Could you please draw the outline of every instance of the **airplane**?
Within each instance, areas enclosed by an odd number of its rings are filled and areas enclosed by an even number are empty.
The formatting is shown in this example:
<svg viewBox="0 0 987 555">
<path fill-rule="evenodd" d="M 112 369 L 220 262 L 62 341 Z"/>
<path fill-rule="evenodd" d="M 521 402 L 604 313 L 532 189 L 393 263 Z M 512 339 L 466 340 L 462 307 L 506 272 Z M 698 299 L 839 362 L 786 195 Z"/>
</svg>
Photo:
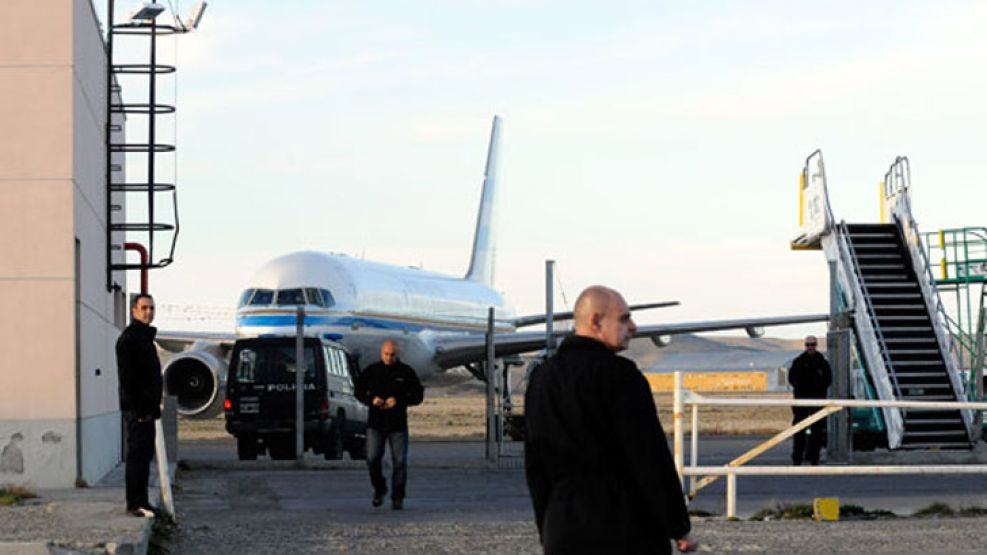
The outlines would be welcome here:
<svg viewBox="0 0 987 555">
<path fill-rule="evenodd" d="M 517 330 L 523 327 L 547 322 L 547 315 L 515 316 L 512 308 L 493 287 L 495 254 L 494 235 L 497 157 L 501 117 L 494 116 L 470 263 L 463 278 L 359 259 L 343 255 L 309 251 L 295 252 L 278 257 L 261 266 L 239 298 L 235 334 L 219 334 L 159 331 L 157 341 L 162 348 L 176 353 L 163 368 L 165 392 L 176 396 L 179 414 L 189 417 L 206 417 L 217 414 L 222 404 L 228 352 L 237 337 L 295 336 L 298 306 L 304 307 L 304 335 L 322 337 L 342 343 L 356 358 L 361 367 L 378 360 L 380 344 L 389 337 L 397 342 L 403 359 L 423 378 L 454 367 L 465 366 L 482 379 L 481 362 L 486 360 L 485 334 L 488 326 L 488 308 L 494 307 L 495 356 L 500 358 L 544 349 L 545 332 Z M 764 326 L 826 321 L 827 314 L 803 315 L 639 326 L 635 337 L 649 337 L 659 347 L 666 345 L 673 334 L 744 328 L 751 337 L 761 337 Z M 632 311 L 676 305 L 676 300 L 631 305 Z M 553 313 L 552 321 L 571 319 L 571 312 Z M 562 330 L 555 333 L 557 340 L 569 332 Z"/>
</svg>

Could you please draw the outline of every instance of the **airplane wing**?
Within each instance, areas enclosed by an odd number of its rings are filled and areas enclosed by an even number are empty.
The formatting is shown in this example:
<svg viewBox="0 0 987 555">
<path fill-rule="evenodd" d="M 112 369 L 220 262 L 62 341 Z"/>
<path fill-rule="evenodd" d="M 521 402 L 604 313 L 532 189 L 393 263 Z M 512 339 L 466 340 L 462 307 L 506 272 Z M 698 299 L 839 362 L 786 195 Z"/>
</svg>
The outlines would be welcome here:
<svg viewBox="0 0 987 555">
<path fill-rule="evenodd" d="M 638 327 L 635 338 L 648 337 L 657 342 L 663 336 L 687 333 L 695 333 L 733 329 L 743 329 L 753 337 L 759 337 L 763 332 L 763 327 L 828 321 L 829 314 L 809 314 L 804 315 L 704 321 L 648 325 Z M 478 334 L 469 336 L 436 337 L 436 350 L 435 361 L 442 368 L 448 368 L 485 360 L 485 335 Z M 545 332 L 529 331 L 528 332 L 500 333 L 495 335 L 494 343 L 495 357 L 500 357 L 539 350 L 545 347 Z M 567 335 L 569 331 L 560 331 L 553 334 L 557 341 Z"/>
<path fill-rule="evenodd" d="M 219 344 L 225 351 L 231 348 L 237 337 L 234 333 L 210 332 L 201 332 L 163 331 L 159 330 L 155 337 L 155 342 L 163 349 L 175 353 L 179 353 L 187 349 L 196 343 L 202 342 Z"/>
<path fill-rule="evenodd" d="M 545 323 L 547 319 L 547 314 L 537 314 L 535 315 L 523 316 L 515 319 L 514 323 L 515 327 L 523 327 Z M 633 311 L 673 306 L 679 305 L 679 301 L 665 301 L 661 302 L 647 303 L 632 305 L 628 308 Z M 570 310 L 565 312 L 553 312 L 553 321 L 567 320 L 572 319 L 573 314 Z"/>
</svg>

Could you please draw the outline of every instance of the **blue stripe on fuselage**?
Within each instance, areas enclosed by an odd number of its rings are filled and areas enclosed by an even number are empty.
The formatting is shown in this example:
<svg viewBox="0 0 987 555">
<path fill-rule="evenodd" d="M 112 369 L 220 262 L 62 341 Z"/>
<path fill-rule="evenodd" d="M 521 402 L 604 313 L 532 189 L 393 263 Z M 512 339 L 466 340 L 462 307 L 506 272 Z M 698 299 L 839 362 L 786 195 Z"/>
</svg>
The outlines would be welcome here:
<svg viewBox="0 0 987 555">
<path fill-rule="evenodd" d="M 426 324 L 374 318 L 345 316 L 341 317 L 305 315 L 304 326 L 361 327 L 368 328 L 417 332 L 427 329 L 464 331 L 471 328 L 446 324 Z M 282 327 L 294 329 L 297 324 L 297 318 L 295 314 L 262 314 L 238 316 L 236 320 L 237 328 L 250 327 Z"/>
</svg>

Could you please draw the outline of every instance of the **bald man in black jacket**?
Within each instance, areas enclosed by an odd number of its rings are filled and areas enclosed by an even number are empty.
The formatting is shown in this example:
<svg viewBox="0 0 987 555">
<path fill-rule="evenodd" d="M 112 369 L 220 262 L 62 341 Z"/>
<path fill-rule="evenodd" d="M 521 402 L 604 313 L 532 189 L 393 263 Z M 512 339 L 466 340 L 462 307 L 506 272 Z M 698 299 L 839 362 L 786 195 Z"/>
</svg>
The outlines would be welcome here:
<svg viewBox="0 0 987 555">
<path fill-rule="evenodd" d="M 525 468 L 538 528 L 545 553 L 671 553 L 671 539 L 680 551 L 694 551 L 698 544 L 688 535 L 691 527 L 679 479 L 646 380 L 633 362 L 614 353 L 625 349 L 636 328 L 626 302 L 617 291 L 596 285 L 581 292 L 574 310 L 575 333 L 562 342 L 558 352 L 532 373 L 525 397 Z"/>
</svg>

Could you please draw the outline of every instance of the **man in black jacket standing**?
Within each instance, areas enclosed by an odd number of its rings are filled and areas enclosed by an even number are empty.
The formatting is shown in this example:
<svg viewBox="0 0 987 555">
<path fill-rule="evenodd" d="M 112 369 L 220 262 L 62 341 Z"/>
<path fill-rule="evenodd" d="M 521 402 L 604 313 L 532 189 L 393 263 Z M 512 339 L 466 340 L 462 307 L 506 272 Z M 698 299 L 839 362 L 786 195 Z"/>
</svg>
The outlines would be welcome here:
<svg viewBox="0 0 987 555">
<path fill-rule="evenodd" d="M 155 452 L 155 420 L 161 417 L 162 380 L 160 363 L 154 343 L 156 329 L 150 325 L 154 318 L 155 308 L 154 300 L 150 295 L 142 293 L 134 298 L 131 308 L 132 322 L 121 334 L 116 344 L 120 408 L 123 414 L 126 432 L 126 464 L 125 471 L 127 512 L 133 516 L 152 517 L 156 514 L 148 499 L 148 488 L 150 464 Z"/>
<path fill-rule="evenodd" d="M 370 365 L 360 374 L 355 385 L 356 397 L 369 408 L 367 435 L 367 461 L 373 489 L 372 505 L 376 507 L 381 505 L 387 492 L 387 485 L 382 470 L 382 461 L 386 442 L 390 444 L 392 465 L 392 509 L 401 510 L 406 493 L 407 455 L 409 437 L 407 423 L 407 407 L 420 404 L 423 400 L 423 388 L 414 369 L 398 360 L 398 349 L 394 340 L 388 339 L 381 346 L 379 362 Z"/>
<path fill-rule="evenodd" d="M 832 380 L 831 368 L 824 356 L 816 350 L 818 342 L 816 336 L 810 335 L 805 338 L 805 351 L 794 360 L 788 375 L 788 380 L 793 388 L 794 399 L 825 399 Z M 800 465 L 804 459 L 812 465 L 819 465 L 820 453 L 826 431 L 826 419 L 821 419 L 810 426 L 810 435 L 807 446 L 805 429 L 795 434 L 792 458 L 794 465 Z M 820 407 L 793 407 L 793 425 L 818 411 Z"/>
<path fill-rule="evenodd" d="M 679 479 L 662 430 L 648 383 L 632 361 L 614 354 L 626 348 L 636 329 L 627 304 L 618 291 L 596 285 L 581 292 L 574 309 L 574 334 L 563 341 L 557 353 L 532 373 L 525 397 L 525 470 L 544 553 L 671 553 L 670 539 L 680 551 L 694 551 L 698 544 L 688 535 L 691 527 Z"/>
</svg>

